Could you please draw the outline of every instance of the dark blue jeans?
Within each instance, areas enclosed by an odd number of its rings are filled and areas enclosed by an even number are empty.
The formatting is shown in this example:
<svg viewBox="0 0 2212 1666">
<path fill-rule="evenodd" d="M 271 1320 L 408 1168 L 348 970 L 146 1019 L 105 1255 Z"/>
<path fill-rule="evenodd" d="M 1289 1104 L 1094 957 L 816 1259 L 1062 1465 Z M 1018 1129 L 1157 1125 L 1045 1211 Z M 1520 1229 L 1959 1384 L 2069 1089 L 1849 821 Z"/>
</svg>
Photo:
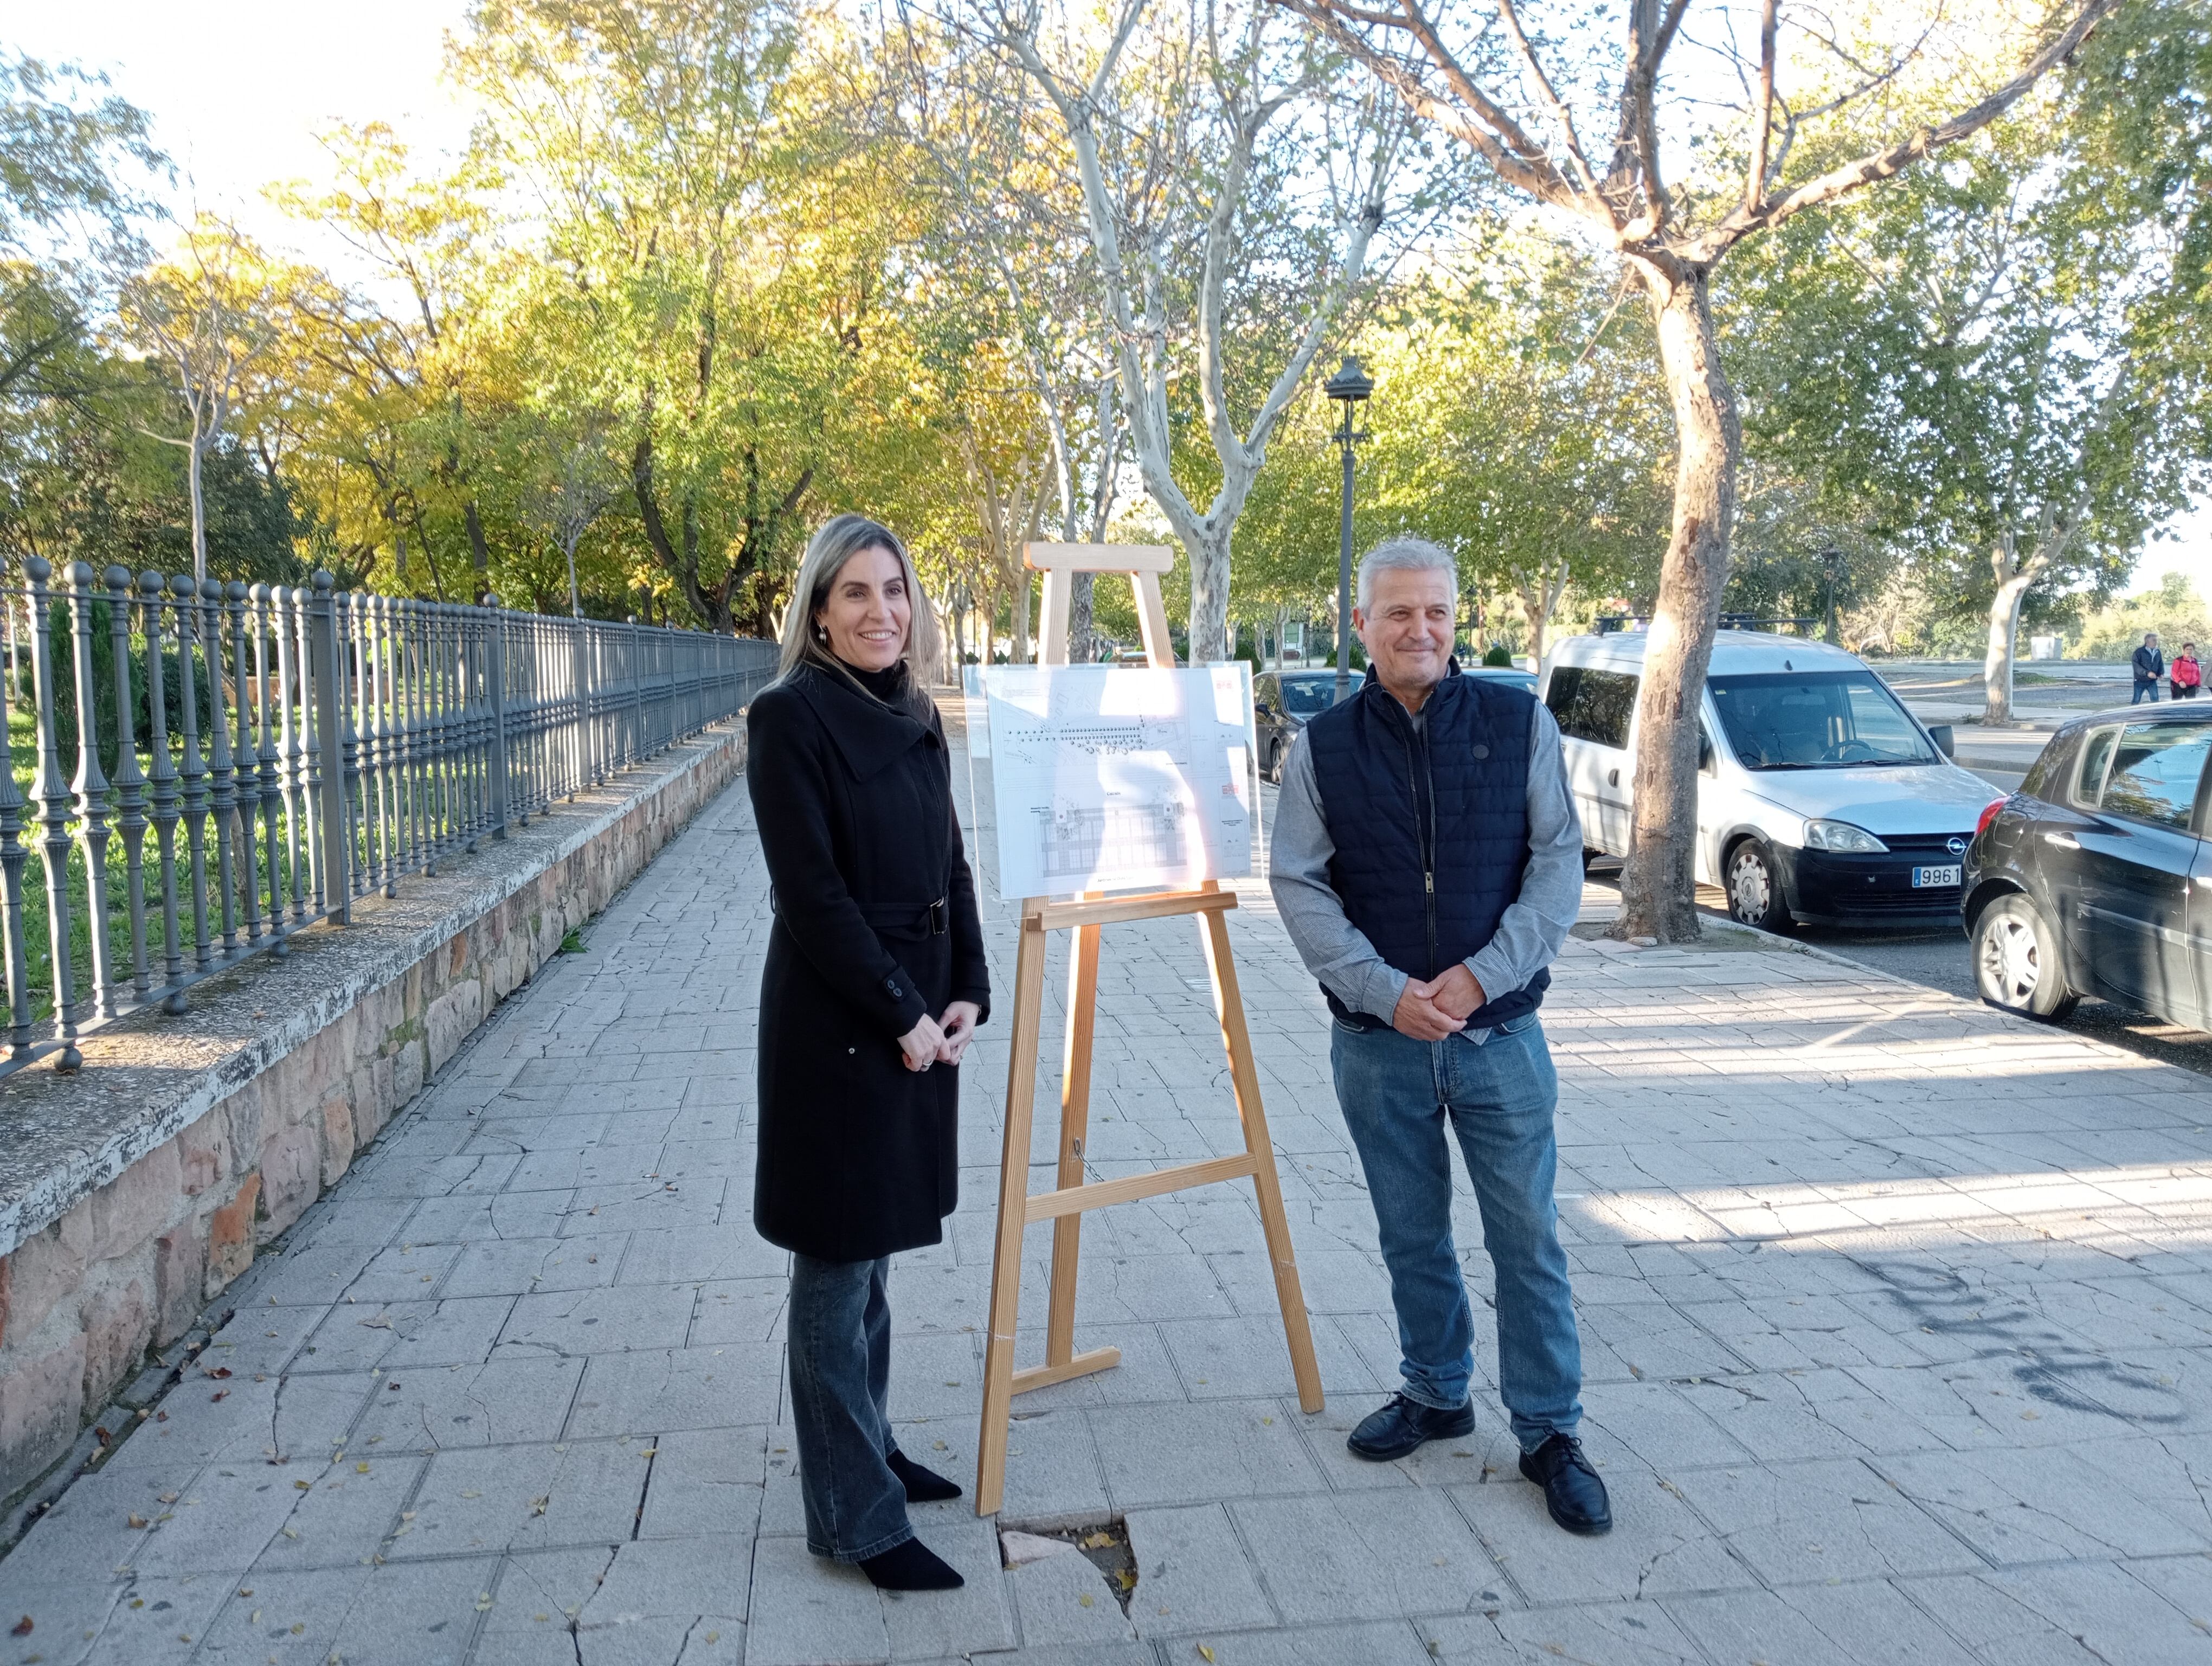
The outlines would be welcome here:
<svg viewBox="0 0 2212 1666">
<path fill-rule="evenodd" d="M 2134 684 L 2130 704 L 2159 702 L 2160 697 L 2158 684 L 2155 680 L 2146 681 L 2138 679 Z"/>
<path fill-rule="evenodd" d="M 1456 1137 L 1474 1186 L 1493 1270 L 1502 1397 L 1523 1450 L 1534 1450 L 1554 1432 L 1573 1434 L 1581 1420 L 1579 1343 L 1565 1257 L 1558 1240 L 1554 1196 L 1556 1076 L 1540 1026 L 1533 1014 L 1492 1032 L 1480 1044 L 1456 1036 L 1426 1043 L 1386 1028 L 1358 1032 L 1340 1021 L 1333 1025 L 1331 1054 L 1336 1091 L 1361 1162 L 1376 1216 L 1400 1330 L 1404 1394 L 1423 1405 L 1452 1409 L 1468 1400 L 1473 1370 L 1474 1320 L 1451 1228 L 1453 1181 L 1446 1124 Z"/>
<path fill-rule="evenodd" d="M 824 1261 L 794 1253 L 788 1322 L 788 1359 L 808 1548 L 815 1554 L 852 1563 L 884 1553 L 913 1537 L 903 1485 L 888 1467 L 887 1457 L 896 1450 L 887 1414 L 890 1329 L 886 1285 L 890 1258 L 854 1262 Z"/>
</svg>

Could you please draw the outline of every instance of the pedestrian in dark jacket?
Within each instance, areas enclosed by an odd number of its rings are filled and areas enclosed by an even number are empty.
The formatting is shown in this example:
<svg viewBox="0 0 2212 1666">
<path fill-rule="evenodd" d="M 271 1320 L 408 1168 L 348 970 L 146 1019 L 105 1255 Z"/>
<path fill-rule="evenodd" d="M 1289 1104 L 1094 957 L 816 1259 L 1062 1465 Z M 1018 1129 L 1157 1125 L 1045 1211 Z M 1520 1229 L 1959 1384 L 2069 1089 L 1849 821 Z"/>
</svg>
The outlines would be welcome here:
<svg viewBox="0 0 2212 1666">
<path fill-rule="evenodd" d="M 988 1005 L 988 972 L 973 886 L 953 809 L 946 740 L 927 684 L 936 671 L 939 636 L 908 556 L 894 533 L 862 516 L 836 517 L 813 537 L 799 569 L 784 632 L 780 678 L 750 707 L 747 780 L 770 879 L 773 920 L 763 980 L 758 1036 L 759 1141 L 754 1221 L 764 1238 L 793 1253 L 787 1351 L 808 1546 L 816 1554 L 859 1564 L 878 1586 L 898 1590 L 958 1587 L 962 1577 L 914 1537 L 907 1503 L 959 1497 L 960 1487 L 902 1455 L 888 1421 L 890 1256 L 939 1241 L 957 1192 L 958 1062 Z"/>
<path fill-rule="evenodd" d="M 2134 687 L 2130 703 L 2155 702 L 2159 700 L 2158 680 L 2165 672 L 2166 666 L 2156 633 L 2146 633 L 2142 645 L 2135 651 L 2133 657 Z"/>
</svg>

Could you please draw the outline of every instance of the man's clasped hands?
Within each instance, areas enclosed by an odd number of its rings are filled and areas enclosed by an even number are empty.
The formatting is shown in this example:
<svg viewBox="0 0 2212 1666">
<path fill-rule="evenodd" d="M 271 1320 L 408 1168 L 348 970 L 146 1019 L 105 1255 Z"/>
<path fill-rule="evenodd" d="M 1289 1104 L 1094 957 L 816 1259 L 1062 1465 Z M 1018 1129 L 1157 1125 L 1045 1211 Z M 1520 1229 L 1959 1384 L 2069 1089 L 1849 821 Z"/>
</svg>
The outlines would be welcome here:
<svg viewBox="0 0 2212 1666">
<path fill-rule="evenodd" d="M 1434 980 L 1409 979 L 1396 1004 L 1392 1018 L 1393 1028 L 1416 1040 L 1437 1041 L 1464 1030 L 1468 1016 L 1486 1003 L 1487 997 L 1480 983 L 1463 964 L 1456 964 Z"/>
</svg>

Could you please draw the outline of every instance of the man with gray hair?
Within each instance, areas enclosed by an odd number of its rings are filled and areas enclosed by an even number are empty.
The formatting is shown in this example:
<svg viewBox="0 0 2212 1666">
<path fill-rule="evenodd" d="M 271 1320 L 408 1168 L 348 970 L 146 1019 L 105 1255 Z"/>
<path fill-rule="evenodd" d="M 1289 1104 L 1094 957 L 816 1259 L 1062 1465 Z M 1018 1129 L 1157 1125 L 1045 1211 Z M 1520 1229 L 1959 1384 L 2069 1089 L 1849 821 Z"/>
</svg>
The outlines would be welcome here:
<svg viewBox="0 0 2212 1666">
<path fill-rule="evenodd" d="M 1334 1084 L 1375 1206 L 1401 1335 L 1402 1389 L 1356 1427 L 1346 1444 L 1357 1456 L 1382 1462 L 1473 1431 L 1474 1319 L 1452 1233 L 1449 1124 L 1468 1169 L 1493 1269 L 1501 1395 L 1522 1449 L 1521 1473 L 1543 1488 L 1551 1517 L 1571 1532 L 1600 1534 L 1612 1525 L 1607 1491 L 1579 1444 L 1579 1341 L 1554 1206 L 1556 1078 L 1537 1014 L 1554 959 L 1579 909 L 1583 846 L 1554 720 L 1533 696 L 1502 680 L 1461 675 L 1452 655 L 1457 608 L 1456 570 L 1449 553 L 1422 539 L 1381 543 L 1362 561 L 1353 620 L 1370 666 L 1357 693 L 1307 722 L 1285 763 L 1271 854 L 1272 890 L 1293 943 L 1328 1000 Z"/>
</svg>

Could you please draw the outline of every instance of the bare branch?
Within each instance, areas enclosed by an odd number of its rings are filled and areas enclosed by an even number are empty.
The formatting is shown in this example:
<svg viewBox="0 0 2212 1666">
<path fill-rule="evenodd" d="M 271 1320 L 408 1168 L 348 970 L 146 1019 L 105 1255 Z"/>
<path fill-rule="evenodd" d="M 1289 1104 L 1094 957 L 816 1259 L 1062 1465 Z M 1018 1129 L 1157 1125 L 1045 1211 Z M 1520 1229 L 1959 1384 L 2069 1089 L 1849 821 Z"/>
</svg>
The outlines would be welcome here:
<svg viewBox="0 0 2212 1666">
<path fill-rule="evenodd" d="M 1393 88 L 1409 109 L 1474 149 L 1503 181 L 1536 199 L 1603 218 L 1602 208 L 1584 203 L 1535 147 L 1528 147 L 1533 155 L 1515 153 L 1498 136 L 1432 92 L 1402 59 L 1376 48 L 1343 21 L 1345 14 L 1334 0 L 1270 0 L 1321 30 L 1329 40 Z M 1391 26 L 1414 30 L 1412 21 L 1400 21 Z"/>
<path fill-rule="evenodd" d="M 1937 149 L 1969 137 L 1997 119 L 2025 95 L 2046 70 L 2069 57 L 2116 7 L 2120 0 L 2087 0 L 2069 26 L 2037 53 L 2015 77 L 1966 110 L 1882 150 L 1874 152 L 1823 173 L 1784 196 L 1754 210 L 1741 211 L 1704 241 L 1717 244 L 1706 256 L 1709 259 L 1747 232 L 1775 227 L 1793 215 L 1836 199 L 1865 185 L 1893 176 Z"/>
<path fill-rule="evenodd" d="M 1586 159 L 1570 110 L 1561 100 L 1523 30 L 1514 0 L 1496 0 L 1498 13 L 1523 60 L 1524 65 L 1560 130 L 1565 148 L 1583 192 L 1594 195 L 1598 192 L 1598 182 Z"/>
<path fill-rule="evenodd" d="M 1755 212 L 1765 196 L 1768 160 L 1774 106 L 1778 8 L 1778 0 L 1764 0 L 1761 7 L 1759 81 L 1753 116 L 1751 155 L 1746 171 L 1743 206 L 1746 212 Z"/>
</svg>

